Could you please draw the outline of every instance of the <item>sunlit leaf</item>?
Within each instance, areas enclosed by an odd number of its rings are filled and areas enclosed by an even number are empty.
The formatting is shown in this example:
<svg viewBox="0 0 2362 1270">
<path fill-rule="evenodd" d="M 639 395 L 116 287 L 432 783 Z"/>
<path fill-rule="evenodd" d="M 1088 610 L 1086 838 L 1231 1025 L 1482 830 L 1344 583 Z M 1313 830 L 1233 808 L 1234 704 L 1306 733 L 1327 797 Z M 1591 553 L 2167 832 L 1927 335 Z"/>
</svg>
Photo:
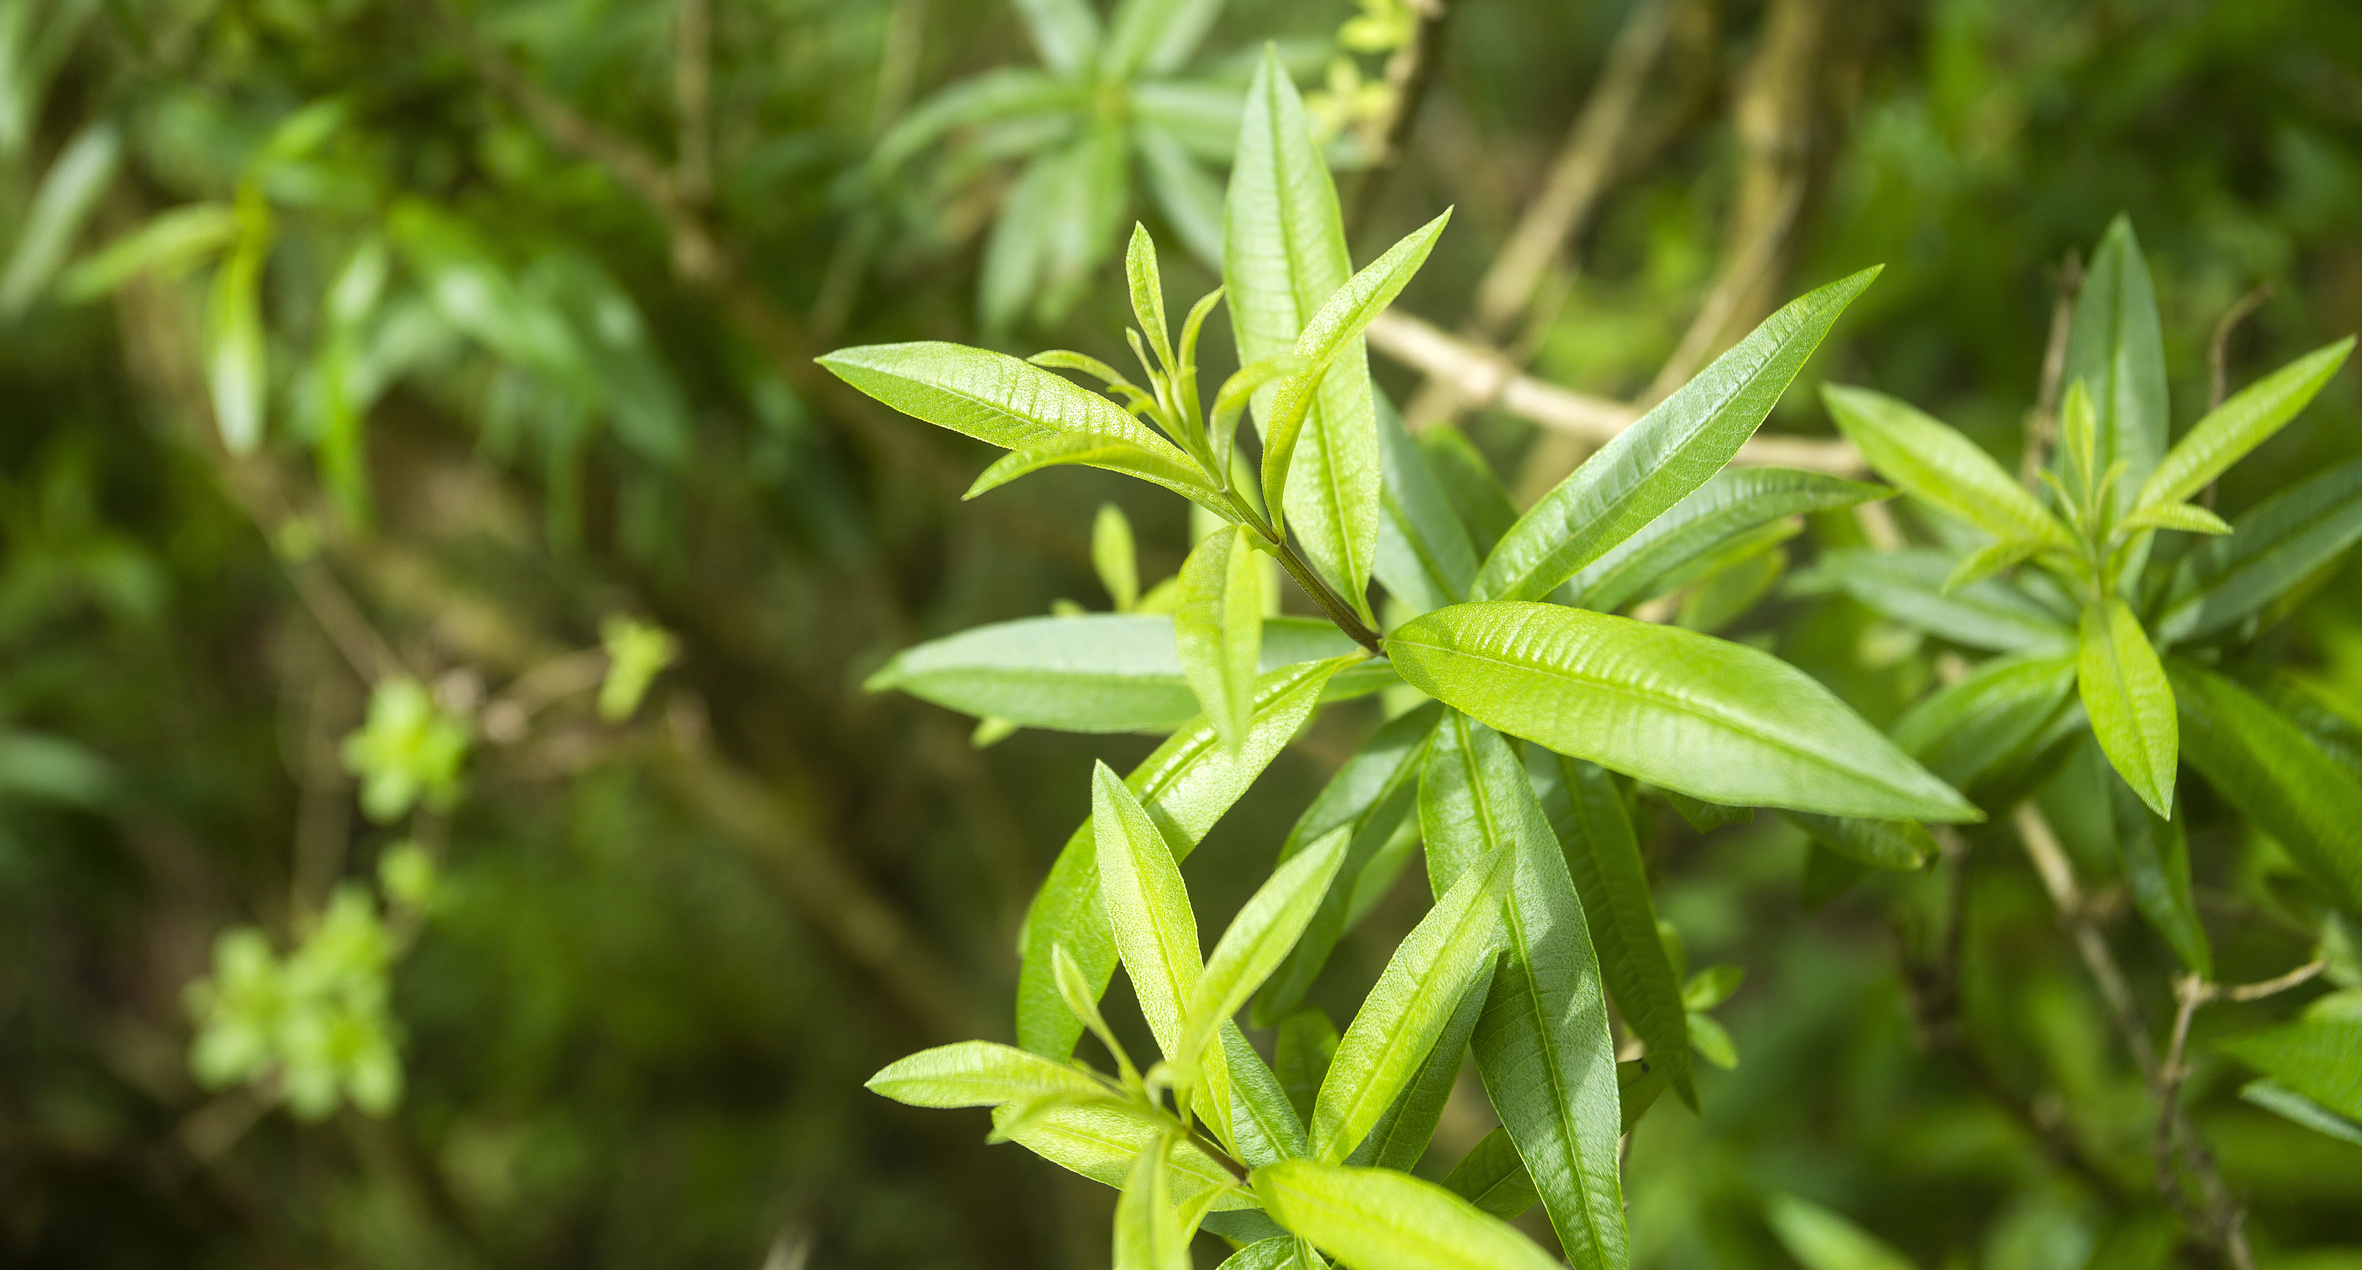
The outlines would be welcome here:
<svg viewBox="0 0 2362 1270">
<path fill-rule="evenodd" d="M 1524 1236 L 1440 1186 L 1393 1170 L 1353 1168 L 1309 1161 L 1290 1161 L 1255 1171 L 1251 1181 L 1275 1219 L 1356 1270 L 1549 1270 L 1559 1264 Z"/>
<path fill-rule="evenodd" d="M 1183 1012 L 1196 994 L 1203 966 L 1194 913 L 1173 852 L 1130 788 L 1103 762 L 1095 766 L 1092 786 L 1094 847 L 1102 897 L 1122 962 L 1161 1051 L 1170 1059 L 1180 1054 Z"/>
<path fill-rule="evenodd" d="M 2171 815 L 2179 745 L 2179 734 L 2173 689 L 2135 614 L 2120 600 L 2112 599 L 2086 609 L 2082 624 L 2077 679 L 2085 709 L 2102 750 L 2133 790 L 2160 816 Z"/>
<path fill-rule="evenodd" d="M 998 1105 L 1028 1098 L 1064 1094 L 1103 1095 L 1108 1091 L 1082 1070 L 1013 1047 L 982 1041 L 967 1041 L 926 1050 L 897 1061 L 868 1079 L 869 1090 L 910 1105 L 936 1108 Z"/>
<path fill-rule="evenodd" d="M 1822 391 L 1823 400 L 1842 433 L 1860 449 L 1871 468 L 1917 498 L 2000 539 L 2068 545 L 2068 530 L 2017 480 L 1966 436 L 1897 399 L 1864 389 L 1827 384 Z"/>
<path fill-rule="evenodd" d="M 1748 532 L 1793 515 L 1844 508 L 1885 497 L 1891 492 L 1880 487 L 1821 474 L 1768 467 L 1724 468 L 1629 538 L 1615 545 L 1576 573 L 1567 584 L 1581 606 L 1610 613 L 1637 599 L 1667 588 L 1667 577 Z"/>
<path fill-rule="evenodd" d="M 1226 744 L 1235 749 L 1245 744 L 1252 717 L 1254 690 L 1260 667 L 1264 579 L 1248 528 L 1234 525 L 1214 532 L 1199 543 L 1183 564 L 1173 622 L 1179 662 L 1204 712 Z"/>
</svg>

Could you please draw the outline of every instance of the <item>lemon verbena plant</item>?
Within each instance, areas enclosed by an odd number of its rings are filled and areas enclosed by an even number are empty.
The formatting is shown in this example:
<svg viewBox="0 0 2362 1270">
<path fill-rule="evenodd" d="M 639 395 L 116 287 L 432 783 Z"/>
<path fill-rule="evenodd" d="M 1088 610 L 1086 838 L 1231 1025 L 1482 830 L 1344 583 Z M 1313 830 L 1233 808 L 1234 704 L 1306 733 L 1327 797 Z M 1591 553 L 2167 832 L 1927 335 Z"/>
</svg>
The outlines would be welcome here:
<svg viewBox="0 0 2362 1270">
<path fill-rule="evenodd" d="M 1574 1265 L 1607 1268 L 1629 1263 L 1618 1141 L 1662 1089 L 1694 1104 L 1691 1056 L 1728 1050 L 1707 1011 L 1733 986 L 1728 967 L 1687 978 L 1677 942 L 1661 937 L 1633 822 L 1636 795 L 1788 811 L 1829 843 L 1878 863 L 1934 821 L 1974 820 L 1978 810 L 1812 679 L 1761 650 L 1616 611 L 1761 554 L 1800 513 L 1850 507 L 1887 491 L 1821 474 L 1725 468 L 1875 270 L 1838 280 L 1784 307 L 1525 512 L 1470 516 L 1468 465 L 1409 436 L 1372 387 L 1360 333 L 1417 272 L 1447 222 L 1440 216 L 1358 271 L 1351 269 L 1334 188 L 1290 80 L 1268 56 L 1248 92 L 1224 214 L 1223 287 L 1169 323 L 1153 243 L 1136 230 L 1126 259 L 1139 378 L 1072 351 L 1018 358 L 940 342 L 845 348 L 822 362 L 851 385 L 906 413 L 1007 449 L 975 482 L 975 495 L 1052 464 L 1086 464 L 1138 477 L 1191 501 L 1213 526 L 1186 559 L 1164 612 L 1045 617 L 974 630 L 904 652 L 875 679 L 1008 726 L 1171 733 L 1128 775 L 1097 766 L 1090 819 L 1073 833 L 1034 900 L 1024 927 L 1015 1048 L 976 1040 L 921 1052 L 878 1073 L 871 1088 L 910 1104 L 993 1107 L 993 1134 L 1121 1190 L 1112 1248 L 1120 1268 L 1181 1267 L 1200 1227 L 1236 1244 L 1235 1266 L 1538 1267 L 1555 1262 L 1504 1220 L 1538 1203 Z M 1398 709 L 1286 833 L 1270 876 L 1206 954 L 1179 864 L 1324 702 L 1389 689 Z M 1421 853 L 1435 903 L 1397 948 L 1341 1035 L 1304 998 L 1346 928 Z M 1435 1183 L 1411 1175 L 1470 1051 L 1502 1126 Z M 1098 1006 L 1119 965 L 1129 978 L 1159 1055 L 1129 1054 Z M 1195 373 L 1201 336 L 1225 306 L 1243 368 L 1208 394 Z M 1274 560 L 1316 604 L 1324 621 L 1269 616 L 1261 560 Z M 1278 1028 L 1286 1083 L 1238 1022 Z M 1083 1032 L 1098 1036 L 1112 1071 L 1075 1060 Z M 1260 459 L 1248 464 L 1240 423 L 1251 416 Z M 1634 1056 L 1619 1064 L 1610 1001 Z"/>
</svg>

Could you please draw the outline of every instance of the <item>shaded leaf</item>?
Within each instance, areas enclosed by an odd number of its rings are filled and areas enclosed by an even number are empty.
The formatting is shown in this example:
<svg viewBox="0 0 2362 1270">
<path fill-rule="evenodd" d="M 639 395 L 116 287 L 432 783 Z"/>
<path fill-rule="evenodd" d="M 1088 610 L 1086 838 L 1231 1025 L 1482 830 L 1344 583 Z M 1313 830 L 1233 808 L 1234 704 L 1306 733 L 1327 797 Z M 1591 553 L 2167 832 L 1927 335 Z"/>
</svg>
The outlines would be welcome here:
<svg viewBox="0 0 2362 1270">
<path fill-rule="evenodd" d="M 2169 666 L 2175 698 L 2181 712 L 2182 755 L 2238 813 L 2277 840 L 2293 860 L 2350 912 L 2362 913 L 2362 787 L 2299 728 L 2246 689 L 2216 673 L 2178 659 Z"/>
<path fill-rule="evenodd" d="M 1998 651 L 2063 650 L 2074 644 L 2077 634 L 2036 601 L 1996 578 L 1946 589 L 1959 564 L 1944 552 L 1928 549 L 1881 552 L 1852 548 L 1828 553 L 1819 569 L 1852 597 L 1882 615 L 1963 646 Z"/>
<path fill-rule="evenodd" d="M 1382 463 L 1382 502 L 1374 574 L 1413 615 L 1465 600 L 1479 565 L 1473 545 L 1420 444 L 1409 435 L 1393 405 L 1380 396 L 1376 408 Z"/>
<path fill-rule="evenodd" d="M 2153 628 L 2161 646 L 2209 637 L 2234 627 L 2335 559 L 2362 536 L 2362 458 L 2326 470 L 2274 495 L 2233 522 L 2231 534 L 2199 544 L 2178 564 L 2163 608 Z"/>
<path fill-rule="evenodd" d="M 2362 1121 L 2362 989 L 2350 989 L 2316 1000 L 2297 1021 L 2218 1042 L 2217 1048 L 2262 1071 L 2276 1083 L 2350 1121 Z"/>
<path fill-rule="evenodd" d="M 1938 853 L 1932 835 L 1922 826 L 1913 822 L 1829 816 L 1783 810 L 1780 814 L 1801 829 L 1815 842 L 1840 855 L 1876 868 L 1912 871 L 1922 867 Z"/>
<path fill-rule="evenodd" d="M 1991 659 L 1960 681 L 1945 686 L 1906 711 L 1891 730 L 1897 744 L 1941 779 L 1957 787 L 1972 790 L 1987 779 L 2007 776 L 2012 768 L 2030 759 L 2038 741 L 2071 701 L 2077 659 L 2066 655 L 2021 655 Z"/>
<path fill-rule="evenodd" d="M 1767 1202 L 1766 1215 L 1781 1243 L 1806 1270 L 1915 1270 L 1911 1262 L 1880 1241 L 1840 1215 L 1790 1194 L 1776 1193 Z"/>
<path fill-rule="evenodd" d="M 2121 463 L 2114 487 L 2116 507 L 2127 510 L 2165 452 L 2170 419 L 2161 327 L 2153 284 L 2128 217 L 2115 218 L 2092 257 L 2072 317 L 2064 366 L 2066 381 L 2085 385 L 2094 407 L 2094 443 L 2088 471 L 2081 471 L 2072 446 L 2060 445 L 2053 466 L 2070 489 L 2095 481 Z"/>
<path fill-rule="evenodd" d="M 1228 1023 L 1293 946 L 1337 874 L 1352 837 L 1350 827 L 1341 825 L 1280 865 L 1248 901 L 1220 939 L 1188 1004 L 1179 1057 L 1186 1064 L 1222 1024 Z"/>
<path fill-rule="evenodd" d="M 1890 492 L 1880 487 L 1821 474 L 1768 467 L 1730 468 L 1720 471 L 1649 524 L 1578 571 L 1568 584 L 1579 605 L 1605 612 L 1668 588 L 1663 579 L 1748 532 L 1797 514 L 1838 509 L 1886 497 Z"/>
<path fill-rule="evenodd" d="M 17 226 L 15 244 L 4 271 L 0 271 L 0 318 L 14 320 L 28 309 L 64 265 L 90 215 L 114 179 L 122 153 L 122 134 L 116 123 L 104 116 L 82 128 L 62 149 L 43 176 Z"/>
<path fill-rule="evenodd" d="M 2214 968 L 2207 936 L 2196 907 L 2192 886 L 2186 834 L 2180 820 L 2161 819 L 2121 780 L 2109 782 L 2115 840 L 2128 888 L 2143 919 L 2166 941 L 2187 969 L 2211 981 Z"/>
</svg>

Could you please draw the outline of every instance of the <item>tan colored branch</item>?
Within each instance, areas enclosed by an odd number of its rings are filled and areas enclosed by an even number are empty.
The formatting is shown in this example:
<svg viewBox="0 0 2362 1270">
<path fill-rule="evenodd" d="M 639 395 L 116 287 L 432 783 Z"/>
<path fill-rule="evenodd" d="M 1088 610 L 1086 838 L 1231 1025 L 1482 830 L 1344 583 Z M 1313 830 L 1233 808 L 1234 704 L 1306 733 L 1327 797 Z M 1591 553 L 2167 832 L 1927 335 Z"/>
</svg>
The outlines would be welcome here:
<svg viewBox="0 0 2362 1270">
<path fill-rule="evenodd" d="M 1504 355 L 1463 340 L 1409 314 L 1391 311 L 1381 315 L 1366 331 L 1370 347 L 1449 385 L 1475 408 L 1498 408 L 1553 431 L 1569 434 L 1595 446 L 1607 443 L 1640 417 L 1642 411 L 1627 403 L 1577 392 L 1518 373 Z M 1743 445 L 1735 461 L 1746 464 L 1787 466 L 1842 475 L 1862 475 L 1868 469 L 1851 444 L 1839 440 L 1758 435 Z"/>
</svg>

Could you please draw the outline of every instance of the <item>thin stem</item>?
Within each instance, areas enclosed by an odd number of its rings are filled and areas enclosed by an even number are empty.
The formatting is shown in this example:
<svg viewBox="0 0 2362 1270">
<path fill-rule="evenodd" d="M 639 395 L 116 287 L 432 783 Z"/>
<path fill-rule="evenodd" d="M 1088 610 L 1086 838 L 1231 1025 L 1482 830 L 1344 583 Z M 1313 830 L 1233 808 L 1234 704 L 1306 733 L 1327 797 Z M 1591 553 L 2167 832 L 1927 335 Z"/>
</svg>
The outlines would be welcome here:
<svg viewBox="0 0 2362 1270">
<path fill-rule="evenodd" d="M 1183 1131 L 1188 1141 L 1228 1171 L 1242 1184 L 1247 1183 L 1247 1171 L 1243 1165 L 1217 1144 L 1208 1139 L 1193 1126 L 1183 1125 Z"/>
<path fill-rule="evenodd" d="M 1361 621 L 1350 605 L 1311 568 L 1273 526 L 1225 482 L 1224 494 L 1243 523 L 1262 537 L 1302 590 L 1315 601 L 1334 625 L 1374 656 L 1384 656 L 1382 637 Z"/>
</svg>

